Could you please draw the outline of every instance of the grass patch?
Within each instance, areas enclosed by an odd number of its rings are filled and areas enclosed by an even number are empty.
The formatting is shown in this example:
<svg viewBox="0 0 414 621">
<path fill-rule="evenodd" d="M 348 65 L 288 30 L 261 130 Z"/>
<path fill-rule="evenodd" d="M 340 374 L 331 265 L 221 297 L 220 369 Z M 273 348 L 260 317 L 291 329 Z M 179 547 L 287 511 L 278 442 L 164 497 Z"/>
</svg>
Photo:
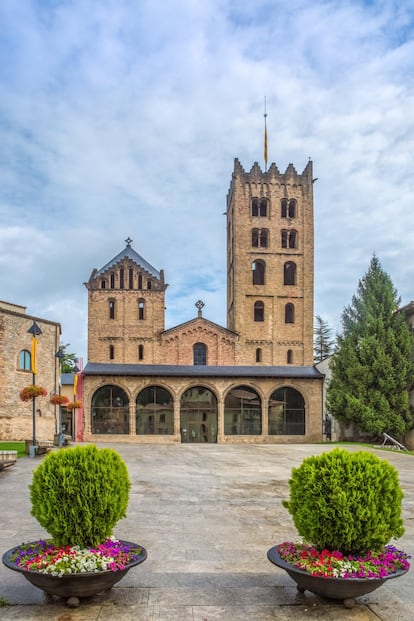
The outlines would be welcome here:
<svg viewBox="0 0 414 621">
<path fill-rule="evenodd" d="M 0 607 L 4 607 L 10 605 L 6 598 L 5 598 L 2 596 L 0 596 Z"/>
<path fill-rule="evenodd" d="M 0 450 L 16 450 L 18 458 L 24 456 L 25 456 L 25 442 L 5 442 L 1 441 L 0 444 Z"/>
</svg>

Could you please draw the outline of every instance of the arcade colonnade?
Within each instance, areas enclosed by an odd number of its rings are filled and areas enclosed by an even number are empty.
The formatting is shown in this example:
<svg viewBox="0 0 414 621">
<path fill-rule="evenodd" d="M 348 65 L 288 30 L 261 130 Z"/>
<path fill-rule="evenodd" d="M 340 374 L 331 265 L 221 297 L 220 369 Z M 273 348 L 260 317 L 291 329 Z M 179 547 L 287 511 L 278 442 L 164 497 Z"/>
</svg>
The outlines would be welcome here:
<svg viewBox="0 0 414 621">
<path fill-rule="evenodd" d="M 280 377 L 171 377 L 155 376 L 151 377 L 115 376 L 101 377 L 85 375 L 83 410 L 83 440 L 88 441 L 103 441 L 155 443 L 204 442 L 231 443 L 250 442 L 263 443 L 320 441 L 322 384 L 323 376 L 316 372 L 302 378 Z"/>
</svg>

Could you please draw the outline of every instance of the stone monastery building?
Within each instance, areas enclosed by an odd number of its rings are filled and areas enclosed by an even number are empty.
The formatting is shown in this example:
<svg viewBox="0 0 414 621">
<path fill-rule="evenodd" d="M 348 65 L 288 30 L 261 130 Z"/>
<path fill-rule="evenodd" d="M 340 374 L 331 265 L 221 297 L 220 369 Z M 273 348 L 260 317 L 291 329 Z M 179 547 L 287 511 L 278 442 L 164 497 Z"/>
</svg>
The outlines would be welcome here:
<svg viewBox="0 0 414 621">
<path fill-rule="evenodd" d="M 226 443 L 243 442 L 265 443 L 317 441 L 322 440 L 322 376 L 313 365 L 313 261 L 314 247 L 312 162 L 308 163 L 302 174 L 298 174 L 292 164 L 281 174 L 274 163 L 264 173 L 256 162 L 248 173 L 236 159 L 227 199 L 227 328 L 203 318 L 201 299 L 195 304 L 199 312 L 194 319 L 165 330 L 165 295 L 167 286 L 163 270 L 157 270 L 134 250 L 128 237 L 125 249 L 99 269 L 94 269 L 86 285 L 88 292 L 88 362 L 84 370 L 84 441 L 120 441 L 157 443 L 194 442 Z"/>
</svg>

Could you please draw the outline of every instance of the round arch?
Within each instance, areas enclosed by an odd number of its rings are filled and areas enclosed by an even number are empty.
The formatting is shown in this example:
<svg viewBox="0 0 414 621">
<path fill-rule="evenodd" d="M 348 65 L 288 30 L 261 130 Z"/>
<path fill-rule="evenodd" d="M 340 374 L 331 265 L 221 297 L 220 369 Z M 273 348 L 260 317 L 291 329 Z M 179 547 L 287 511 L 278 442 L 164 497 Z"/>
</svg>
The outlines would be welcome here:
<svg viewBox="0 0 414 621">
<path fill-rule="evenodd" d="M 159 435 L 169 435 L 174 433 L 174 400 L 169 390 L 159 385 L 151 385 L 140 391 L 136 399 L 136 435 L 148 434 Z"/>
<path fill-rule="evenodd" d="M 126 392 L 118 386 L 114 385 L 106 385 L 97 389 L 94 393 L 91 400 L 91 430 L 93 434 L 129 434 L 129 398 Z"/>
<path fill-rule="evenodd" d="M 185 390 L 182 395 L 180 401 L 180 425 L 181 441 L 184 443 L 190 442 L 199 443 L 209 442 L 213 443 L 217 442 L 218 414 L 218 403 L 217 398 L 211 389 L 204 386 L 196 385 Z"/>
<path fill-rule="evenodd" d="M 305 435 L 305 401 L 303 395 L 297 390 L 288 386 L 284 386 L 275 390 L 270 396 L 268 406 L 268 431 L 269 435 Z"/>
<path fill-rule="evenodd" d="M 230 389 L 225 396 L 224 405 L 224 435 L 260 435 L 262 431 L 261 404 L 262 402 L 261 397 L 255 389 L 246 385 L 239 385 Z"/>
</svg>

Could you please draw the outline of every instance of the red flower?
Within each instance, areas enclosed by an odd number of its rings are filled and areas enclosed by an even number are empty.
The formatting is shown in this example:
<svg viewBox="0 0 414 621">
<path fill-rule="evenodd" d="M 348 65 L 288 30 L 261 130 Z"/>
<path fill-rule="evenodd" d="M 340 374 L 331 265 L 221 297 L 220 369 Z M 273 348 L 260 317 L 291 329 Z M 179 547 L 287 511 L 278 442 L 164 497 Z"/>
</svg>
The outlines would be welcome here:
<svg viewBox="0 0 414 621">
<path fill-rule="evenodd" d="M 50 398 L 50 402 L 54 405 L 65 405 L 70 402 L 68 397 L 63 395 L 59 395 L 55 394 Z"/>
<path fill-rule="evenodd" d="M 23 401 L 29 401 L 39 396 L 45 396 L 48 394 L 46 389 L 44 387 L 37 385 L 30 385 L 23 388 L 20 392 L 20 399 Z"/>
</svg>

